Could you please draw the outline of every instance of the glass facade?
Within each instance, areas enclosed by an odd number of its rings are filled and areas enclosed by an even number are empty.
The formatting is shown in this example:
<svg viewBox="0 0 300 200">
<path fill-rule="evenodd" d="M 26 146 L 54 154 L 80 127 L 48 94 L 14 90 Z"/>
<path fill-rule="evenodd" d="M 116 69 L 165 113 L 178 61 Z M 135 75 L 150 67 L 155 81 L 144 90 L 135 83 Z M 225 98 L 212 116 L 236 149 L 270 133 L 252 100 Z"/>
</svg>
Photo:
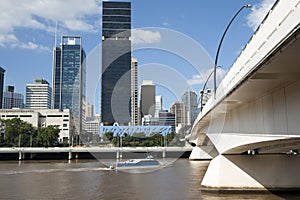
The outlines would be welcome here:
<svg viewBox="0 0 300 200">
<path fill-rule="evenodd" d="M 102 68 L 101 91 L 101 116 L 102 122 L 106 125 L 111 125 L 115 122 L 121 125 L 127 125 L 131 120 L 130 114 L 131 110 L 130 106 L 131 92 L 131 4 L 128 2 L 103 2 L 102 34 Z"/>
<path fill-rule="evenodd" d="M 25 107 L 24 106 L 24 99 L 23 94 L 19 93 L 16 93 L 14 90 L 14 86 L 6 86 L 6 88 L 4 92 L 3 91 L 3 95 L 2 108 L 4 109 L 21 108 Z"/>
<path fill-rule="evenodd" d="M 4 75 L 5 71 L 1 66 L 0 68 L 0 110 L 2 107 L 3 94 L 4 84 Z"/>
<path fill-rule="evenodd" d="M 188 125 L 192 125 L 197 117 L 199 113 L 198 105 L 197 100 L 197 94 L 195 92 L 191 91 L 186 91 L 182 96 L 182 100 L 184 103 L 187 114 L 187 123 Z"/>
<path fill-rule="evenodd" d="M 82 128 L 83 107 L 82 106 L 85 99 L 85 81 L 86 71 L 85 60 L 86 54 L 82 48 L 81 37 L 67 36 L 62 36 L 62 42 L 60 47 L 56 47 L 54 51 L 53 88 L 53 109 L 69 109 L 74 117 L 75 122 L 77 125 L 77 133 L 81 132 Z"/>
<path fill-rule="evenodd" d="M 138 66 L 138 62 L 136 58 L 132 58 L 131 63 L 131 125 L 134 126 L 138 126 L 139 124 L 139 116 L 138 99 L 138 72 L 137 68 Z"/>
</svg>

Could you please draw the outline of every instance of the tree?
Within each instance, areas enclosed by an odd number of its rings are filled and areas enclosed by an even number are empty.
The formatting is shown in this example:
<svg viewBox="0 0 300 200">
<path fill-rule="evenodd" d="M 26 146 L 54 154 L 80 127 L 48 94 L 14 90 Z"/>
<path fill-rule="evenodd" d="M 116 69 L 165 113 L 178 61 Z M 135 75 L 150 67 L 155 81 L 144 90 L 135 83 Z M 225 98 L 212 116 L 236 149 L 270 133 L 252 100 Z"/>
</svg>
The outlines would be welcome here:
<svg viewBox="0 0 300 200">
<path fill-rule="evenodd" d="M 38 131 L 37 138 L 38 142 L 38 146 L 48 147 L 53 146 L 57 146 L 58 144 L 59 133 L 60 131 L 57 125 L 50 125 L 50 126 L 43 128 L 39 128 Z"/>
<path fill-rule="evenodd" d="M 111 132 L 107 132 L 103 135 L 110 141 L 112 141 L 113 137 L 113 134 L 115 133 Z"/>
<path fill-rule="evenodd" d="M 5 127 L 4 139 L 6 144 L 6 146 L 14 146 L 12 147 L 23 146 L 27 147 L 31 146 L 32 142 L 32 137 L 33 139 L 36 135 L 36 131 L 31 124 L 28 123 L 23 121 L 19 118 L 15 118 L 11 119 L 8 119 L 4 121 Z"/>
</svg>

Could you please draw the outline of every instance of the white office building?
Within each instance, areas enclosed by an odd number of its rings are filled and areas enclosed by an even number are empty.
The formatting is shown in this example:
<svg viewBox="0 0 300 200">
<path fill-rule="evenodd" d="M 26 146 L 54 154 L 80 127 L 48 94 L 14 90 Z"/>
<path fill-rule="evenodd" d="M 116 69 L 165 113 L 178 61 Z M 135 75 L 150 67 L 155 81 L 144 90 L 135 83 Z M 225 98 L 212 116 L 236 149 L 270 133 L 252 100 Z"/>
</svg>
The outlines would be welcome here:
<svg viewBox="0 0 300 200">
<path fill-rule="evenodd" d="M 71 142 L 70 139 L 74 131 L 74 125 L 73 118 L 70 113 L 70 109 L 65 109 L 62 111 L 58 109 L 42 109 L 38 110 L 28 109 L 1 109 L 0 112 L 0 118 L 6 120 L 6 119 L 19 118 L 24 121 L 28 123 L 32 124 L 32 126 L 38 128 L 42 127 L 46 127 L 50 125 L 58 125 L 60 130 L 59 137 L 59 142 L 64 142 L 66 143 Z"/>
<path fill-rule="evenodd" d="M 51 107 L 51 88 L 46 80 L 42 79 L 35 79 L 33 84 L 27 84 L 26 87 L 26 108 L 31 109 L 50 109 Z"/>
</svg>

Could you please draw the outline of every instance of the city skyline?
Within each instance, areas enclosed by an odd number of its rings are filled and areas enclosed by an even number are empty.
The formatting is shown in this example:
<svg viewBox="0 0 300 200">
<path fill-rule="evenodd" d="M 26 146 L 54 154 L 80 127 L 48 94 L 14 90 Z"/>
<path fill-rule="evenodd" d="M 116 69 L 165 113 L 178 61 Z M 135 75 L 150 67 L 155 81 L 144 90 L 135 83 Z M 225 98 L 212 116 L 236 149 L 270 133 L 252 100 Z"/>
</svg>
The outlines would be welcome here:
<svg viewBox="0 0 300 200">
<path fill-rule="evenodd" d="M 52 49 L 54 45 L 55 26 L 57 29 L 56 35 L 82 35 L 85 50 L 88 55 L 101 40 L 99 36 L 100 31 L 101 7 L 102 2 L 88 1 L 85 9 L 76 6 L 70 15 L 64 18 L 60 15 L 55 16 L 57 11 L 49 9 L 52 13 L 46 14 L 28 9 L 26 6 L 20 15 L 15 15 L 15 21 L 20 22 L 22 21 L 21 15 L 30 19 L 31 24 L 22 24 L 13 22 L 7 18 L 7 23 L 0 31 L 0 50 L 3 57 L 1 65 L 5 70 L 5 86 L 10 85 L 14 85 L 16 91 L 25 94 L 26 85 L 36 78 L 42 78 L 51 83 L 52 71 Z M 166 9 L 171 2 L 167 1 L 159 2 L 160 6 L 156 6 L 157 2 L 148 2 L 130 1 L 132 4 L 132 28 L 149 27 L 162 27 L 178 31 L 193 39 L 202 46 L 212 58 L 214 56 L 221 34 L 232 15 L 246 2 L 234 2 L 230 1 L 220 2 L 213 1 L 195 2 L 188 4 L 172 4 L 171 9 Z M 248 2 L 253 4 L 252 11 L 242 12 L 231 27 L 229 32 L 225 39 L 220 55 L 220 63 L 226 71 L 235 59 L 240 51 L 249 39 L 257 26 L 264 17 L 266 12 L 275 1 L 270 0 L 258 1 Z M 159 63 L 166 64 L 175 68 L 180 69 L 178 71 L 183 73 L 186 63 L 172 58 L 170 55 L 163 55 L 163 58 L 159 56 L 162 52 L 141 51 L 143 52 L 133 52 L 133 56 L 138 58 L 140 67 L 148 63 Z M 186 76 L 196 92 L 200 91 L 202 82 L 197 75 L 192 72 Z M 168 108 L 172 102 L 178 100 L 168 94 L 165 96 L 163 88 L 158 88 L 157 95 L 164 95 L 164 107 Z M 150 32 L 140 32 L 136 31 L 133 36 L 139 40 L 141 35 L 148 38 L 143 41 L 150 42 L 155 40 L 155 34 Z M 2 2 L 1 8 L 9 8 L 14 5 L 8 2 Z M 19 11 L 19 6 L 16 6 L 11 10 L 15 12 Z M 4 20 L 10 15 L 4 11 Z M 13 55 L 18 57 L 18 59 L 11 59 Z M 52 8 L 53 4 L 44 6 Z M 79 19 L 80 14 L 86 17 Z M 42 4 L 40 10 L 45 9 Z M 155 11 L 156 15 L 149 14 Z M 44 21 L 49 20 L 48 24 Z M 57 39 L 56 43 L 60 43 Z M 35 62 L 32 61 L 34 57 Z"/>
</svg>

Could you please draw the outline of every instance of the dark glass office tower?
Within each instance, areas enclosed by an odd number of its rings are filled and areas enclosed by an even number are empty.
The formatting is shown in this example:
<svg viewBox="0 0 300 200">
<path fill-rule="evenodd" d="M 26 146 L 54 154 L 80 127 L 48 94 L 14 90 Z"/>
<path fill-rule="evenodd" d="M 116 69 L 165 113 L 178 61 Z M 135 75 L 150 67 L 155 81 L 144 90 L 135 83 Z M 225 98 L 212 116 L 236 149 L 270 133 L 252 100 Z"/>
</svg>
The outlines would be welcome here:
<svg viewBox="0 0 300 200">
<path fill-rule="evenodd" d="M 76 134 L 79 134 L 82 130 L 82 120 L 84 115 L 83 108 L 83 102 L 85 102 L 85 97 L 86 71 L 85 60 L 86 54 L 82 47 L 82 41 L 81 37 L 77 36 L 62 36 L 62 41 L 59 47 L 55 47 L 54 52 L 53 80 L 53 96 L 52 107 L 55 109 L 69 109 L 74 118 L 75 124 Z"/>
<path fill-rule="evenodd" d="M 4 84 L 4 75 L 5 71 L 1 66 L 0 68 L 0 110 L 2 107 L 3 94 Z"/>
<path fill-rule="evenodd" d="M 131 79 L 131 2 L 103 2 L 102 34 L 102 67 L 101 102 L 101 118 L 104 125 L 111 125 L 116 122 L 120 125 L 126 125 L 131 120 L 130 113 Z"/>
</svg>

